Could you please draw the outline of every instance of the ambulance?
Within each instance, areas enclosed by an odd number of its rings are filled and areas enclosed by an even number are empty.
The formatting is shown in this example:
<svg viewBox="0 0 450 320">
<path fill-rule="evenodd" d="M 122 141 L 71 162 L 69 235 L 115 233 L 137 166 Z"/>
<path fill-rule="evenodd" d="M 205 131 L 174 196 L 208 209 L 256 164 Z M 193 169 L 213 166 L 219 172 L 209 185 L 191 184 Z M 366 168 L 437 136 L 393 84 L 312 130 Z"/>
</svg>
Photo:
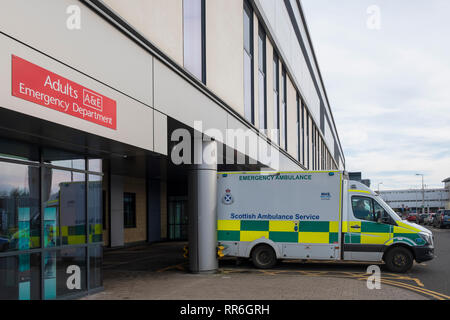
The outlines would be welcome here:
<svg viewBox="0 0 450 320">
<path fill-rule="evenodd" d="M 379 196 L 362 183 L 349 180 L 345 171 L 302 171 L 300 172 L 218 172 L 217 234 L 219 246 L 223 247 L 223 254 L 227 256 L 249 258 L 257 268 L 267 269 L 274 266 L 278 260 L 292 259 L 334 261 L 384 262 L 391 272 L 406 273 L 413 265 L 414 261 L 420 263 L 434 258 L 434 241 L 432 232 L 422 226 L 402 220 Z"/>
</svg>

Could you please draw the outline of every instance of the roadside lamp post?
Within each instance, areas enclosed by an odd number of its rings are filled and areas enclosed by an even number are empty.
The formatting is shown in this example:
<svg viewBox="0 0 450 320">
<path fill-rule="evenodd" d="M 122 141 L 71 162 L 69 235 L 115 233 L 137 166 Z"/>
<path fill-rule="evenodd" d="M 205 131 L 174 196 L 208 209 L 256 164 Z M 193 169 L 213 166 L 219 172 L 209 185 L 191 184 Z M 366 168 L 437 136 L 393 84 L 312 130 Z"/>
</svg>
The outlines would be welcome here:
<svg viewBox="0 0 450 320">
<path fill-rule="evenodd" d="M 424 201 L 425 203 L 424 198 L 424 174 L 421 174 L 417 173 L 416 176 L 422 176 L 422 212 L 423 214 L 425 212 Z"/>
<path fill-rule="evenodd" d="M 380 185 L 384 183 L 383 182 L 379 182 L 381 183 L 378 183 L 378 195 L 380 195 Z"/>
</svg>

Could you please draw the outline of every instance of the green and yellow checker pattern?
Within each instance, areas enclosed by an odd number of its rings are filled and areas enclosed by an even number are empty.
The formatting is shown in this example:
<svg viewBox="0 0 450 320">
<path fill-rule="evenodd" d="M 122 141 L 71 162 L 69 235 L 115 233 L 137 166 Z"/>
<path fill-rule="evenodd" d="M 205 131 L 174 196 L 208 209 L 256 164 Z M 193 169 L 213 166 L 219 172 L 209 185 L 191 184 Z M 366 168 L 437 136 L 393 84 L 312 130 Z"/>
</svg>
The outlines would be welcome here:
<svg viewBox="0 0 450 320">
<path fill-rule="evenodd" d="M 84 225 L 77 225 L 73 226 L 62 226 L 61 229 L 61 244 L 64 245 L 69 245 L 82 244 L 86 243 L 86 238 L 85 234 L 86 230 Z"/>
<path fill-rule="evenodd" d="M 85 225 L 77 225 L 73 226 L 61 226 L 61 239 L 62 245 L 69 245 L 82 244 L 86 243 L 86 232 Z M 89 225 L 89 240 L 92 244 L 92 242 L 102 242 L 103 238 L 102 224 L 96 224 L 94 225 Z"/>
<path fill-rule="evenodd" d="M 258 220 L 218 220 L 218 241 L 237 241 L 250 242 L 264 237 L 275 242 L 290 243 L 300 243 L 309 244 L 307 243 L 334 244 L 339 242 L 339 221 L 280 221 Z"/>
<path fill-rule="evenodd" d="M 349 222 L 344 222 L 343 230 L 347 231 L 344 235 L 344 244 L 384 244 L 390 240 L 392 231 L 392 225 L 380 224 L 368 221 L 351 221 Z M 358 228 L 352 228 L 356 226 Z"/>
<path fill-rule="evenodd" d="M 395 242 L 402 241 L 402 240 L 408 242 L 407 239 L 412 240 L 410 244 L 412 245 L 421 244 L 422 240 L 418 233 L 420 230 L 410 226 L 405 225 L 403 222 L 397 222 L 399 226 L 395 226 L 367 221 L 350 221 L 348 222 L 343 222 L 344 242 L 346 244 L 372 244 L 389 245 Z M 351 228 L 356 226 L 359 228 Z"/>
</svg>

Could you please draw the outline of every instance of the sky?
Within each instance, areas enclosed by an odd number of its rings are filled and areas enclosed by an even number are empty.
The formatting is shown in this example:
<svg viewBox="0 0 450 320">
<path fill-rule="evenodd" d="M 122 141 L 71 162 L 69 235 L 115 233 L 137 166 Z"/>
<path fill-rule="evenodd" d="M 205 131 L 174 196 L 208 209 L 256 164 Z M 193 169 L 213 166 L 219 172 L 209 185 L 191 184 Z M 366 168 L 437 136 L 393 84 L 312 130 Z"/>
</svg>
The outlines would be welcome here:
<svg viewBox="0 0 450 320">
<path fill-rule="evenodd" d="M 317 58 L 345 156 L 347 171 L 362 171 L 363 178 L 371 179 L 371 189 L 384 190 L 422 188 L 422 178 L 415 173 L 424 174 L 424 182 L 427 188 L 442 188 L 444 179 L 450 176 L 450 0 L 301 0 Z"/>
</svg>

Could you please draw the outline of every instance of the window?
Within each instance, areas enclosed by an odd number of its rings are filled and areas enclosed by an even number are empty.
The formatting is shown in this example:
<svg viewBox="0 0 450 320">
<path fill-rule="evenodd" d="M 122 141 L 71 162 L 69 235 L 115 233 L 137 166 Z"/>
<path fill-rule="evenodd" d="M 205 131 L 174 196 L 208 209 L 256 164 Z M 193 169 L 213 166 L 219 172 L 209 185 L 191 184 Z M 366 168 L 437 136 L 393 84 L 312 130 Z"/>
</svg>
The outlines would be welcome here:
<svg viewBox="0 0 450 320">
<path fill-rule="evenodd" d="M 5 141 L 0 139 L 0 223 L 0 299 L 52 299 L 79 293 L 98 287 L 101 280 L 101 268 L 91 259 L 90 269 L 97 265 L 95 276 L 92 274 L 88 283 L 87 257 L 98 258 L 98 250 L 102 244 L 102 189 L 101 159 L 90 159 L 67 151 L 44 148 L 40 149 L 15 141 Z M 68 288 L 67 283 L 72 274 L 66 272 L 69 266 L 76 266 L 80 268 L 79 289 Z"/>
<path fill-rule="evenodd" d="M 281 145 L 283 149 L 287 150 L 287 99 L 286 76 L 286 72 L 283 67 L 282 73 L 281 90 L 281 102 L 280 123 Z"/>
<path fill-rule="evenodd" d="M 371 198 L 361 197 L 352 197 L 352 206 L 354 217 L 361 220 L 374 221 L 373 214 L 373 203 Z"/>
<path fill-rule="evenodd" d="M 183 197 L 169 197 L 168 202 L 168 238 L 171 240 L 187 240 L 188 234 L 188 225 L 187 202 L 187 198 Z"/>
<path fill-rule="evenodd" d="M 124 228 L 136 228 L 136 194 L 134 193 L 124 193 L 123 202 L 124 200 Z"/>
<path fill-rule="evenodd" d="M 103 222 L 103 208 L 104 204 L 103 199 L 102 180 L 102 176 L 92 175 L 88 175 L 88 210 L 89 228 L 89 242 L 103 242 L 103 230 L 102 226 Z"/>
<path fill-rule="evenodd" d="M 41 276 L 41 253 L 33 253 L 31 254 L 21 254 L 13 256 L 0 257 L 0 300 L 36 300 L 40 298 Z"/>
<path fill-rule="evenodd" d="M 53 299 L 73 294 L 79 293 L 86 290 L 87 281 L 86 280 L 87 275 L 86 270 L 86 248 L 82 247 L 74 247 L 70 248 L 66 248 L 55 251 L 47 251 L 44 253 L 44 265 L 43 269 L 44 287 L 44 299 Z M 80 278 L 77 287 L 68 286 L 68 276 L 70 276 L 67 272 L 68 268 L 75 265 L 80 269 Z"/>
<path fill-rule="evenodd" d="M 266 94 L 267 90 L 266 79 L 266 35 L 263 28 L 260 24 L 259 27 L 258 53 L 258 67 L 259 97 L 258 101 L 259 107 L 259 129 L 263 130 L 267 129 L 267 117 L 266 113 L 267 105 Z"/>
<path fill-rule="evenodd" d="M 254 101 L 253 94 L 254 90 L 253 61 L 253 13 L 249 5 L 244 1 L 244 115 L 247 120 L 253 124 L 254 124 Z"/>
<path fill-rule="evenodd" d="M 205 63 L 205 0 L 183 0 L 183 21 L 184 43 L 184 66 L 189 71 L 198 79 L 204 83 L 206 83 Z"/>
<path fill-rule="evenodd" d="M 316 170 L 316 135 L 316 128 L 314 123 L 312 123 L 312 166 L 313 170 Z"/>
<path fill-rule="evenodd" d="M 101 245 L 97 245 L 99 246 L 94 246 L 89 249 L 89 270 L 90 278 L 89 276 L 90 284 L 90 288 L 98 288 L 102 286 L 103 285 L 102 270 L 103 250 Z"/>
<path fill-rule="evenodd" d="M 300 124 L 300 98 L 298 92 L 297 93 L 296 97 L 297 113 L 297 157 L 298 161 L 301 161 L 301 157 L 300 144 L 301 144 L 300 137 L 301 133 Z"/>
<path fill-rule="evenodd" d="M 86 243 L 86 177 L 84 173 L 75 172 L 48 168 L 44 168 L 44 185 L 50 186 L 50 192 L 45 192 L 43 197 L 44 215 L 44 247 L 49 248 L 62 245 L 77 245 Z"/>
<path fill-rule="evenodd" d="M 302 101 L 301 110 L 301 121 L 302 139 L 302 164 L 304 165 L 306 164 L 305 157 L 305 106 L 303 102 Z"/>
<path fill-rule="evenodd" d="M 274 72 L 273 80 L 274 78 L 273 86 L 273 90 L 274 102 L 273 106 L 274 122 L 274 127 L 277 131 L 277 144 L 280 144 L 280 131 L 279 133 L 280 125 L 280 121 L 279 116 L 280 112 L 279 107 L 279 60 L 277 55 L 275 51 L 274 50 L 273 59 L 273 74 Z"/>
<path fill-rule="evenodd" d="M 319 147 L 318 132 L 316 124 L 314 127 L 315 128 L 314 132 L 315 142 L 315 166 L 316 170 L 318 170 L 319 158 Z"/>
<path fill-rule="evenodd" d="M 389 221 L 388 223 L 391 223 L 391 219 L 389 215 L 379 203 L 373 199 L 368 197 L 354 196 L 352 198 L 352 206 L 354 217 L 361 220 L 376 222 Z"/>
<path fill-rule="evenodd" d="M 305 110 L 306 124 L 306 132 L 307 150 L 307 167 L 309 170 L 310 166 L 310 124 L 309 126 L 310 121 L 309 114 L 307 110 Z"/>
<path fill-rule="evenodd" d="M 0 184 L 0 252 L 7 251 L 27 250 L 40 247 L 41 222 L 40 215 L 39 186 L 40 182 L 40 172 L 39 168 L 32 165 L 25 165 L 12 163 L 0 162 L 1 183 Z"/>
</svg>

